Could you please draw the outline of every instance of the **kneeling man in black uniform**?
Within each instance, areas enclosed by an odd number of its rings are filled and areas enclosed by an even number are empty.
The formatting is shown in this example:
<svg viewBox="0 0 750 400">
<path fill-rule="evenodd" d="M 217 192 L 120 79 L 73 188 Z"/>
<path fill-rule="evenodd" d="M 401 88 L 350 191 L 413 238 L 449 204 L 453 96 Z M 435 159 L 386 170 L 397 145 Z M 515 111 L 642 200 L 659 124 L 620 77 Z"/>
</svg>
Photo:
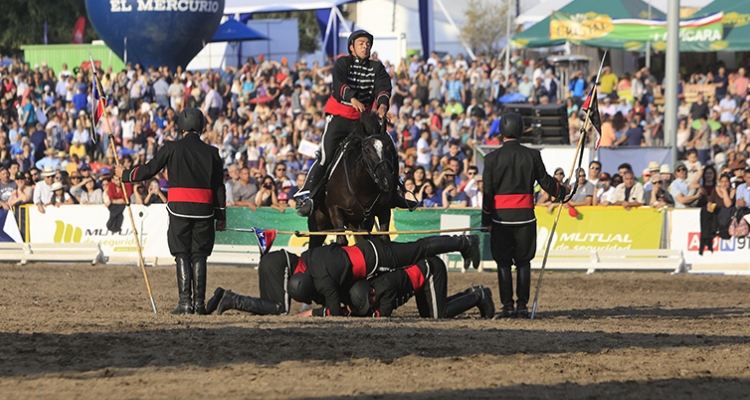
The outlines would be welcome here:
<svg viewBox="0 0 750 400">
<path fill-rule="evenodd" d="M 260 299 L 239 295 L 218 287 L 207 307 L 208 312 L 215 310 L 219 313 L 232 308 L 257 314 L 285 314 L 289 312 L 289 297 L 307 304 L 313 300 L 325 306 L 319 315 L 345 315 L 341 305 L 342 295 L 346 296 L 353 283 L 383 273 L 413 265 L 428 257 L 449 252 L 460 251 L 465 260 L 465 268 L 473 264 L 476 269 L 480 262 L 479 238 L 475 235 L 466 235 L 426 237 L 413 242 L 403 243 L 391 242 L 382 238 L 364 239 L 352 246 L 341 246 L 335 243 L 305 251 L 299 256 L 283 250 L 270 253 L 262 258 L 259 268 Z"/>
<path fill-rule="evenodd" d="M 349 308 L 352 316 L 389 317 L 395 309 L 406 303 L 410 298 L 415 297 L 420 316 L 424 318 L 452 318 L 474 307 L 478 308 L 482 318 L 494 318 L 495 309 L 490 289 L 481 285 L 473 286 L 462 292 L 447 297 L 447 271 L 445 263 L 439 257 L 430 257 L 410 267 L 383 274 L 371 279 L 356 282 L 349 291 Z"/>
</svg>

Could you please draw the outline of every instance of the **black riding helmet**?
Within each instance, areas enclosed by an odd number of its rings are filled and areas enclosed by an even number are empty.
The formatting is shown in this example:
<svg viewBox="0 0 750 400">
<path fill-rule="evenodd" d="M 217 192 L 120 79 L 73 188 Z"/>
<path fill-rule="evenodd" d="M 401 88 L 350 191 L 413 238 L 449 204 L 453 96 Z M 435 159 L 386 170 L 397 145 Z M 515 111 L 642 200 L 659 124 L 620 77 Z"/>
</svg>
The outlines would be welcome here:
<svg viewBox="0 0 750 400">
<path fill-rule="evenodd" d="M 299 273 L 292 275 L 287 284 L 287 289 L 290 296 L 296 301 L 304 303 L 311 303 L 314 290 L 314 285 L 311 276 L 307 273 Z"/>
<path fill-rule="evenodd" d="M 366 316 L 371 313 L 371 309 L 369 301 L 370 285 L 367 280 L 359 280 L 350 288 L 349 293 L 352 309 L 352 314 L 358 316 Z"/>
<path fill-rule="evenodd" d="M 500 132 L 503 137 L 516 139 L 520 138 L 524 131 L 524 125 L 523 118 L 519 114 L 512 112 L 504 114 L 501 118 L 500 125 Z"/>
<path fill-rule="evenodd" d="M 204 115 L 202 111 L 197 108 L 186 108 L 179 114 L 178 121 L 178 125 L 181 130 L 201 134 L 204 129 L 206 124 L 206 120 Z"/>
<path fill-rule="evenodd" d="M 347 48 L 349 52 L 349 54 L 352 54 L 351 47 L 356 39 L 362 37 L 367 37 L 370 41 L 371 45 L 372 44 L 374 39 L 372 34 L 364 30 L 356 30 L 350 34 L 347 44 Z"/>
</svg>

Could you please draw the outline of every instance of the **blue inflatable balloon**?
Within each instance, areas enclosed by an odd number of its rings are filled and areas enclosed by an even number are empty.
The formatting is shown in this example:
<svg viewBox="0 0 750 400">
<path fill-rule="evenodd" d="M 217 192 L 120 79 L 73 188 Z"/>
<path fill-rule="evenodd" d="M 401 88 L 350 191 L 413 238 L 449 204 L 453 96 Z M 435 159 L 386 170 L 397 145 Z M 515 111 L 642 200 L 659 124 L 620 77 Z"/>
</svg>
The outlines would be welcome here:
<svg viewBox="0 0 750 400">
<path fill-rule="evenodd" d="M 178 65 L 184 68 L 210 40 L 218 29 L 224 10 L 225 0 L 85 0 L 89 19 L 101 39 L 124 61 L 127 53 L 127 62 L 139 63 L 145 67 L 167 65 L 173 72 Z"/>
</svg>

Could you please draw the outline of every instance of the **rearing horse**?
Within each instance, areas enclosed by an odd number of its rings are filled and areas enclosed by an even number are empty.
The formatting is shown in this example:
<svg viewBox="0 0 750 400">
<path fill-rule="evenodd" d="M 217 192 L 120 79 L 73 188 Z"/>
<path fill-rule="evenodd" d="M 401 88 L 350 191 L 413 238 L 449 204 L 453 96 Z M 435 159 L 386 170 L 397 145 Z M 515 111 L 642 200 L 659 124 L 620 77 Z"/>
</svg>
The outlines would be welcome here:
<svg viewBox="0 0 750 400">
<path fill-rule="evenodd" d="M 308 219 L 308 228 L 312 231 L 354 229 L 369 231 L 374 227 L 374 217 L 378 218 L 380 231 L 387 231 L 390 224 L 390 212 L 397 183 L 398 159 L 392 139 L 385 133 L 385 124 L 381 126 L 375 113 L 364 114 L 356 128 L 343 143 L 331 168 L 327 171 L 329 178 L 322 201 L 316 201 L 314 211 Z M 309 246 L 316 247 L 324 244 L 325 236 L 311 236 Z M 348 242 L 344 235 L 337 235 L 337 243 L 344 245 Z"/>
</svg>

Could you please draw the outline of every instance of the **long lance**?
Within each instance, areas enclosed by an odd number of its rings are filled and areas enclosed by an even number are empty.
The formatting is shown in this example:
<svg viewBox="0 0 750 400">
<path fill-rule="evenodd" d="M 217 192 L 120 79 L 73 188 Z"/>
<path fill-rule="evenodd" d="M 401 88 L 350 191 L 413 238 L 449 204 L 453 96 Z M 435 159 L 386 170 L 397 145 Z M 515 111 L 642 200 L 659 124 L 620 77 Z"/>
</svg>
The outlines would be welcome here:
<svg viewBox="0 0 750 400">
<path fill-rule="evenodd" d="M 362 231 L 340 230 L 313 232 L 305 231 L 283 231 L 277 230 L 275 234 L 286 235 L 294 235 L 298 237 L 323 236 L 334 236 L 338 235 L 355 236 L 386 235 L 420 235 L 440 233 L 466 232 L 469 231 L 485 231 L 486 227 L 468 227 L 466 228 L 453 228 L 449 229 L 421 230 L 397 231 L 388 231 L 384 232 L 378 231 Z M 230 231 L 246 233 L 253 233 L 257 230 L 253 228 L 226 228 L 226 231 Z"/>
<path fill-rule="evenodd" d="M 129 217 L 135 241 L 139 259 L 139 264 L 143 274 L 150 300 L 154 313 L 158 313 L 151 287 L 142 252 L 142 249 L 132 211 L 130 204 L 130 199 L 128 198 L 125 184 L 121 179 L 120 183 Z M 105 114 L 106 123 L 110 145 L 117 166 L 121 165 L 118 159 L 111 126 L 108 116 Z M 96 82 L 99 93 L 103 94 L 103 89 L 99 80 L 94 78 Z M 92 72 L 95 67 L 92 62 Z"/>
<path fill-rule="evenodd" d="M 563 204 L 571 199 L 576 190 L 577 183 L 574 183 L 570 195 L 560 201 L 553 224 L 549 233 L 547 242 L 537 283 L 531 312 L 530 319 L 534 319 L 538 302 L 538 298 L 549 253 L 554 238 L 554 234 L 559 221 Z M 587 132 L 591 124 L 590 115 L 591 117 L 591 106 L 589 103 L 584 123 L 581 129 L 581 133 L 576 152 L 568 179 L 568 184 L 571 184 L 577 165 L 580 167 L 582 161 L 584 144 L 586 140 Z M 597 75 L 594 85 L 589 98 L 589 102 L 597 101 L 598 87 L 607 52 L 605 50 Z"/>
</svg>

